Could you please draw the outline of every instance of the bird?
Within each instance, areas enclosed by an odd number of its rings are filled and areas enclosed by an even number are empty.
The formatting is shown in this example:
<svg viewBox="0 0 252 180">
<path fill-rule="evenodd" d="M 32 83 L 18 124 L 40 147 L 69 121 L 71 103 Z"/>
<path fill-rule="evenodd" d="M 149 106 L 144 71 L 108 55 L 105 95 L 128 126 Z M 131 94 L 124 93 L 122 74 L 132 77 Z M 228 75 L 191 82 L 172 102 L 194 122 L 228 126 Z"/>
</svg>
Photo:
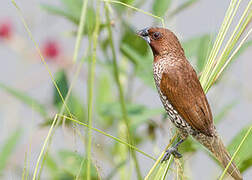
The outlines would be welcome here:
<svg viewBox="0 0 252 180">
<path fill-rule="evenodd" d="M 153 53 L 154 60 L 153 61 L 153 74 L 156 87 L 165 110 L 169 116 L 171 121 L 179 131 L 180 140 L 174 145 L 168 149 L 163 157 L 162 162 L 167 160 L 171 154 L 176 158 L 181 158 L 182 156 L 178 151 L 178 146 L 186 140 L 189 135 L 209 150 L 224 168 L 229 164 L 231 158 L 220 137 L 214 125 L 212 113 L 207 99 L 199 80 L 196 72 L 186 57 L 183 49 L 176 35 L 171 31 L 169 29 L 157 27 L 148 27 L 136 32 L 137 35 L 144 39 L 149 45 Z M 231 163 L 227 170 L 230 175 L 236 180 L 243 180 L 241 173 L 233 161 Z"/>
</svg>

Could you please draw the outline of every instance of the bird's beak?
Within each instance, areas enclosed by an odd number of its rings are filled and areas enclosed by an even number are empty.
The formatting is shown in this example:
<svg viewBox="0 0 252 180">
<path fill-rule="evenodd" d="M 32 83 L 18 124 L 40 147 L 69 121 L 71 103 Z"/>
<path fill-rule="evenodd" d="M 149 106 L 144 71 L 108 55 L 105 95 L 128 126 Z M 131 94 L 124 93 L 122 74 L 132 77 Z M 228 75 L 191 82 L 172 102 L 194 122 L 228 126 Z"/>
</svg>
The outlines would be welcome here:
<svg viewBox="0 0 252 180">
<path fill-rule="evenodd" d="M 150 35 L 148 33 L 148 29 L 150 28 L 145 28 L 139 31 L 137 31 L 137 35 L 144 39 L 146 42 L 150 44 L 150 39 L 148 35 Z"/>
</svg>

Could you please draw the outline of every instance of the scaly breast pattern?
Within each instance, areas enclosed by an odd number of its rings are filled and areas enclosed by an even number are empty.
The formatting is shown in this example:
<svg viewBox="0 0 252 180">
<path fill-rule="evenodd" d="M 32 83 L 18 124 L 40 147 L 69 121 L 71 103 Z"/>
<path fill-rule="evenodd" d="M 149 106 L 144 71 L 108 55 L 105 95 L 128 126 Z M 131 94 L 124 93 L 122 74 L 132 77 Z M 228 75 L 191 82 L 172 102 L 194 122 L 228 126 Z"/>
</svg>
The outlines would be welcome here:
<svg viewBox="0 0 252 180">
<path fill-rule="evenodd" d="M 184 120 L 183 119 L 173 107 L 170 103 L 166 96 L 162 93 L 160 89 L 160 85 L 162 77 L 162 75 L 165 69 L 165 67 L 169 65 L 167 59 L 161 59 L 157 62 L 154 62 L 153 67 L 153 73 L 156 86 L 157 89 L 162 103 L 171 120 L 174 125 L 185 133 L 192 134 L 196 133 L 195 132 L 188 123 Z"/>
</svg>

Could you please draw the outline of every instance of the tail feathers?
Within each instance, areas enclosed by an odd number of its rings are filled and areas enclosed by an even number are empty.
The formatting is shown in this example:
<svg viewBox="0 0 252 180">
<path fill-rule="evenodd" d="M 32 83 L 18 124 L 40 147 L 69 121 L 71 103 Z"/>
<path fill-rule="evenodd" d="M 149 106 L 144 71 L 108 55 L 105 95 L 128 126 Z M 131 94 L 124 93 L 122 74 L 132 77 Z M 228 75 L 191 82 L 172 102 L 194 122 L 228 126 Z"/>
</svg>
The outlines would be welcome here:
<svg viewBox="0 0 252 180">
<path fill-rule="evenodd" d="M 199 135 L 195 136 L 196 139 L 209 150 L 211 151 L 216 158 L 222 165 L 225 168 L 229 163 L 231 159 L 231 158 L 222 141 L 219 136 L 215 134 L 213 137 L 210 137 L 200 133 Z M 243 179 L 241 174 L 239 170 L 236 166 L 234 162 L 232 162 L 228 168 L 227 171 L 235 180 L 241 180 Z"/>
</svg>

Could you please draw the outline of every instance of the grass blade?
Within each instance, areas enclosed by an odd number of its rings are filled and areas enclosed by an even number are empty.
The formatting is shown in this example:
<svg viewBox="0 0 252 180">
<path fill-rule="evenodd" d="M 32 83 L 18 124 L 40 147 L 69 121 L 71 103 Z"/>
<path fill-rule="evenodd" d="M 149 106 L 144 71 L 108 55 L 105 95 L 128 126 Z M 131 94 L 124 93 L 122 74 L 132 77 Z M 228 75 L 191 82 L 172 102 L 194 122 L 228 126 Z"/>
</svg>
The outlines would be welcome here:
<svg viewBox="0 0 252 180">
<path fill-rule="evenodd" d="M 244 137 L 243 138 L 235 152 L 231 158 L 230 162 L 229 163 L 223 172 L 220 178 L 219 179 L 219 180 L 223 180 L 225 173 L 226 175 L 227 170 L 236 156 L 239 151 L 240 151 L 241 147 L 251 132 L 252 128 L 252 125 L 248 130 Z"/>
<path fill-rule="evenodd" d="M 76 62 L 78 54 L 80 47 L 80 45 L 81 41 L 84 28 L 86 16 L 86 12 L 87 8 L 88 0 L 83 0 L 83 4 L 82 9 L 81 16 L 79 24 L 77 36 L 74 52 L 73 58 L 73 62 Z"/>
<path fill-rule="evenodd" d="M 158 16 L 152 14 L 148 12 L 144 11 L 143 10 L 127 4 L 120 1 L 112 0 L 100 0 L 108 3 L 113 3 L 120 4 L 134 10 L 147 15 L 160 20 L 162 24 L 163 27 L 165 27 L 164 19 Z"/>
<path fill-rule="evenodd" d="M 90 77 L 88 83 L 88 126 L 88 140 L 87 159 L 87 180 L 90 180 L 91 178 L 91 155 L 92 137 L 92 128 L 91 130 L 92 125 L 92 121 L 93 99 L 94 80 L 95 72 L 96 56 L 96 52 L 98 37 L 99 33 L 100 21 L 99 13 L 100 9 L 100 4 L 98 1 L 97 5 L 96 14 L 96 24 L 92 39 L 93 43 L 93 48 L 91 65 L 90 74 L 89 72 Z"/>
<path fill-rule="evenodd" d="M 19 140 L 22 133 L 21 129 L 18 129 L 12 133 L 6 140 L 1 148 L 0 157 L 0 175 L 3 175 L 3 171 L 6 166 L 7 162 L 15 148 Z"/>
<path fill-rule="evenodd" d="M 26 93 L 19 90 L 6 85 L 2 83 L 0 83 L 0 88 L 2 89 L 13 96 L 17 99 L 29 106 L 36 111 L 43 117 L 46 118 L 48 117 L 45 106 L 43 105 L 33 98 L 27 95 Z"/>
<path fill-rule="evenodd" d="M 119 138 L 113 136 L 105 132 L 95 128 L 91 127 L 91 129 L 110 138 L 118 142 L 127 146 L 149 158 L 153 160 L 157 160 L 155 158 L 142 151 L 136 147 L 124 141 Z M 57 114 L 58 116 L 74 122 L 80 125 L 87 127 L 89 127 L 88 125 L 84 123 L 70 117 L 65 116 L 63 115 Z"/>
</svg>

